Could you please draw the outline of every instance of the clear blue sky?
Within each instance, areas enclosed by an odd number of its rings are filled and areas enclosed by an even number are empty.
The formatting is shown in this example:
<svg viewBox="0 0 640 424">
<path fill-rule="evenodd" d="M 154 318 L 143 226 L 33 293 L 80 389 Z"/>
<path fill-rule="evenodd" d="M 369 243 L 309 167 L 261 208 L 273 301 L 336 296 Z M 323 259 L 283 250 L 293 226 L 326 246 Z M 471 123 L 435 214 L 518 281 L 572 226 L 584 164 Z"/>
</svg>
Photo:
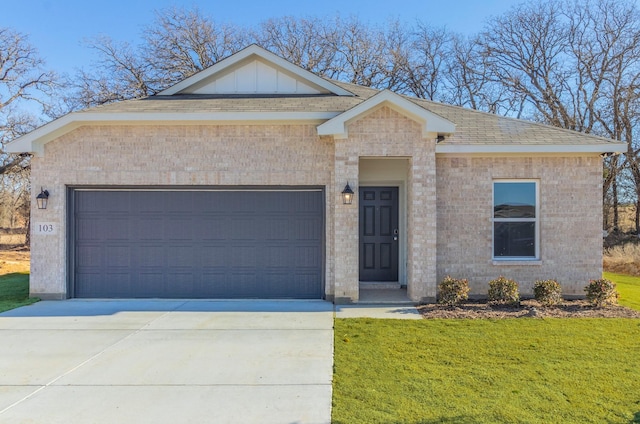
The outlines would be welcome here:
<svg viewBox="0 0 640 424">
<path fill-rule="evenodd" d="M 514 0 L 403 0 L 399 1 L 387 0 L 324 0 L 320 1 L 302 0 L 219 1 L 147 0 L 1 0 L 0 13 L 0 27 L 9 27 L 28 35 L 31 42 L 47 62 L 48 67 L 59 72 L 71 72 L 76 68 L 89 66 L 91 53 L 82 43 L 83 39 L 102 34 L 135 44 L 143 28 L 154 21 L 154 11 L 172 6 L 197 7 L 203 12 L 213 17 L 216 22 L 233 23 L 243 26 L 254 25 L 268 18 L 290 15 L 295 16 L 323 16 L 339 14 L 343 16 L 355 15 L 365 21 L 382 24 L 390 18 L 397 18 L 404 22 L 413 23 L 416 19 L 435 25 L 443 25 L 452 30 L 463 33 L 471 33 L 480 30 L 487 17 L 501 14 L 520 1 Z"/>
</svg>

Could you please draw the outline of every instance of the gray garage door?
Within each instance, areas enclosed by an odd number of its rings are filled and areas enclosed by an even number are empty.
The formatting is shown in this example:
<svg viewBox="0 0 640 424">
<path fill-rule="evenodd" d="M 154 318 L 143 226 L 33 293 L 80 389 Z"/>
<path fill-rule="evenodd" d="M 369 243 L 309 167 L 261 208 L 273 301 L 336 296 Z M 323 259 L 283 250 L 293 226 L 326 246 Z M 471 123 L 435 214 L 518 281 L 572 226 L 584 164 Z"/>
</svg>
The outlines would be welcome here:
<svg viewBox="0 0 640 424">
<path fill-rule="evenodd" d="M 258 191 L 245 190 L 223 191 L 102 191 L 76 190 L 72 192 L 73 216 L 73 260 L 74 276 L 72 292 L 75 297 L 86 298 L 321 298 L 323 290 L 323 235 L 324 221 L 323 192 L 318 190 Z"/>
</svg>

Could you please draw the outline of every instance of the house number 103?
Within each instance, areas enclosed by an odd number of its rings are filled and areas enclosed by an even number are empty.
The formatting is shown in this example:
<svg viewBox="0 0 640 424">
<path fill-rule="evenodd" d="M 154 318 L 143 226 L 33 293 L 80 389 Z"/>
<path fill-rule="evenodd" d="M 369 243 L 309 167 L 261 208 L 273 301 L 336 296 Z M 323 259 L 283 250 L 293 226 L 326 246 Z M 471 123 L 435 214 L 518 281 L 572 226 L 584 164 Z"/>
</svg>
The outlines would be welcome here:
<svg viewBox="0 0 640 424">
<path fill-rule="evenodd" d="M 43 223 L 37 223 L 34 225 L 34 229 L 36 234 L 45 235 L 49 235 L 56 234 L 57 232 L 57 226 L 55 223 L 45 222 Z"/>
<path fill-rule="evenodd" d="M 44 233 L 52 233 L 54 228 L 52 224 L 39 224 L 39 232 Z"/>
</svg>

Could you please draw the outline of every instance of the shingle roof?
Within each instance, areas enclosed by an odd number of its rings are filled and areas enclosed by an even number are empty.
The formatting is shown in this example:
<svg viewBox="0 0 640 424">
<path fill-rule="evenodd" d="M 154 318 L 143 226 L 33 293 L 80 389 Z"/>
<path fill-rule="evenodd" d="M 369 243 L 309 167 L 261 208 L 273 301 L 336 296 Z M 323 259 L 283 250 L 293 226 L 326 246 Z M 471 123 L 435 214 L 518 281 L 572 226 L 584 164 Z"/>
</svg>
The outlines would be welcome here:
<svg viewBox="0 0 640 424">
<path fill-rule="evenodd" d="M 319 95 L 195 95 L 152 96 L 148 98 L 118 102 L 89 109 L 78 113 L 84 114 L 99 113 L 192 113 L 243 112 L 331 112 L 340 113 L 354 107 L 381 91 L 340 81 L 330 80 L 335 84 L 351 92 L 355 96 Z M 617 143 L 612 140 L 554 127 L 533 122 L 506 117 L 412 97 L 404 95 L 406 99 L 456 124 L 456 132 L 448 137 L 439 144 L 471 144 L 491 145 L 510 144 L 514 145 L 599 144 L 606 142 Z"/>
<path fill-rule="evenodd" d="M 354 96 L 318 95 L 296 96 L 287 95 L 279 96 L 245 96 L 183 95 L 173 95 L 171 96 L 152 96 L 144 99 L 130 100 L 101 106 L 85 110 L 80 113 L 158 113 L 162 112 L 178 113 L 253 112 L 342 112 L 360 103 L 364 99 Z"/>
<path fill-rule="evenodd" d="M 605 143 L 619 144 L 616 141 L 609 139 L 524 120 L 506 117 L 461 107 L 416 98 L 409 96 L 403 96 L 426 109 L 456 124 L 456 132 L 448 137 L 439 144 L 482 144 L 487 145 L 510 144 L 534 144 L 538 145 L 571 144 L 583 144 L 588 143 L 599 144 Z M 338 85 L 365 99 L 379 92 L 375 89 L 334 81 Z"/>
<path fill-rule="evenodd" d="M 321 88 L 318 94 L 184 94 L 191 91 L 179 84 L 160 95 L 108 104 L 63 116 L 5 145 L 6 152 L 32 152 L 38 155 L 43 154 L 45 144 L 82 125 L 92 125 L 106 122 L 136 125 L 144 123 L 170 124 L 179 123 L 197 124 L 202 123 L 259 121 L 263 123 L 297 121 L 324 123 L 332 121 L 345 128 L 339 116 L 346 117 L 367 112 L 367 108 L 388 102 L 398 105 L 406 103 L 395 94 L 387 94 L 380 90 L 334 80 L 320 78 L 303 69 L 284 62 L 258 46 L 250 46 L 212 70 L 204 71 L 185 81 L 196 84 L 199 78 L 215 78 L 215 70 L 231 68 L 242 63 L 237 61 L 243 58 L 258 57 L 275 63 L 275 68 L 282 69 L 299 80 Z M 407 96 L 401 96 L 429 113 L 417 113 L 413 107 L 399 106 L 407 115 L 425 121 L 425 130 L 447 136 L 436 147 L 436 153 L 526 153 L 581 152 L 585 153 L 624 152 L 627 144 L 527 121 L 509 118 Z M 337 137 L 345 133 L 334 134 L 334 125 L 324 131 Z M 239 91 L 232 88 L 218 92 L 235 93 Z M 376 95 L 380 101 L 366 102 Z M 297 93 L 296 90 L 282 89 L 286 92 Z M 440 122 L 435 127 L 429 123 Z"/>
</svg>

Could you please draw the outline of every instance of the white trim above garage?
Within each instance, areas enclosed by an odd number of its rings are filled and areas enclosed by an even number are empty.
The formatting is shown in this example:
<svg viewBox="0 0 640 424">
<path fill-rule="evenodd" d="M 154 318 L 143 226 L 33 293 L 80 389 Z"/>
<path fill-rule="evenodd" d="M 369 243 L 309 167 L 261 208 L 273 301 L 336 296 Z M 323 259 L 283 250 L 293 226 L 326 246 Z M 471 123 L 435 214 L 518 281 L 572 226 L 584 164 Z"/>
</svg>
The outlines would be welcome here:
<svg viewBox="0 0 640 424">
<path fill-rule="evenodd" d="M 241 123 L 250 124 L 262 124 L 266 122 L 270 124 L 291 122 L 293 121 L 298 124 L 307 123 L 317 124 L 337 116 L 340 112 L 226 112 L 204 113 L 95 113 L 77 112 L 66 115 L 39 128 L 5 145 L 5 151 L 9 153 L 21 153 L 28 152 L 40 156 L 44 156 L 44 145 L 79 127 L 89 125 L 206 125 L 237 124 Z"/>
</svg>

